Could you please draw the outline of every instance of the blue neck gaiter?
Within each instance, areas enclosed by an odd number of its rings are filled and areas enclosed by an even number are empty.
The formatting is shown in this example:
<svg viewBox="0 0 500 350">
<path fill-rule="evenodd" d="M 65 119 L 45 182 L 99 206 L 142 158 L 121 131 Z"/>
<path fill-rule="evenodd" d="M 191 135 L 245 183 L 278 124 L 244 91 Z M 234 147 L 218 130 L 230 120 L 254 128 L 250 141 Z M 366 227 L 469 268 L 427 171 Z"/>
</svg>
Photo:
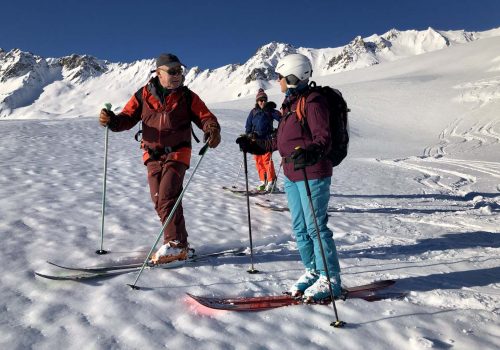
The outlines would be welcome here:
<svg viewBox="0 0 500 350">
<path fill-rule="evenodd" d="M 301 94 L 309 87 L 308 82 L 307 82 L 299 84 L 296 88 L 288 88 L 285 93 L 285 96 L 288 97 L 295 95 L 299 95 Z"/>
</svg>

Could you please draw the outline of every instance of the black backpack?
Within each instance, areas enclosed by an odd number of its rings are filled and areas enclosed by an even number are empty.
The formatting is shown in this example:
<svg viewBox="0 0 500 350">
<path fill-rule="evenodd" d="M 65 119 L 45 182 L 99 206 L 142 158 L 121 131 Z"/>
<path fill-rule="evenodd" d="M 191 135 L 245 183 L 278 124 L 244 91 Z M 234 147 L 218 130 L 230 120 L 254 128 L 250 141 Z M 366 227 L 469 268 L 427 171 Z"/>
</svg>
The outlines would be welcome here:
<svg viewBox="0 0 500 350">
<path fill-rule="evenodd" d="M 349 142 L 348 117 L 348 113 L 350 110 L 340 91 L 327 86 L 316 86 L 316 82 L 311 82 L 307 93 L 301 96 L 297 105 L 296 113 L 298 119 L 304 127 L 306 122 L 305 107 L 305 103 L 308 95 L 313 92 L 317 92 L 324 96 L 327 100 L 330 114 L 329 115 L 329 121 L 331 137 L 331 148 L 327 155 L 326 155 L 332 162 L 333 167 L 338 166 L 347 155 Z"/>
</svg>

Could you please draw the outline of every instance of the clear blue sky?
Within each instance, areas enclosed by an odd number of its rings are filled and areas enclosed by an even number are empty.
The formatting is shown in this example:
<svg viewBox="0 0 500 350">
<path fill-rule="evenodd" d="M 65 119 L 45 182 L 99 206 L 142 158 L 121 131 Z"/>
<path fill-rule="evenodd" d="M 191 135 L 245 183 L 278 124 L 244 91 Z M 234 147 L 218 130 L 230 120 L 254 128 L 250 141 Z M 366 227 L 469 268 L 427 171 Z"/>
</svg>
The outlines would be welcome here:
<svg viewBox="0 0 500 350">
<path fill-rule="evenodd" d="M 177 54 L 186 65 L 213 68 L 232 63 L 243 63 L 254 54 L 257 48 L 272 41 L 286 42 L 298 47 L 320 48 L 341 46 L 352 40 L 356 35 L 367 36 L 375 33 L 382 34 L 392 28 L 424 30 L 430 26 L 436 29 L 479 31 L 500 27 L 500 0 L 384 0 L 380 1 L 348 0 L 341 1 L 333 0 L 244 1 L 198 0 L 169 1 L 135 0 L 109 1 L 103 0 L 23 0 L 2 2 L 0 6 L 0 48 L 7 50 L 18 48 L 46 57 L 60 57 L 74 53 L 92 55 L 98 58 L 113 61 L 129 62 L 139 59 L 156 57 L 160 52 L 171 52 Z"/>
</svg>

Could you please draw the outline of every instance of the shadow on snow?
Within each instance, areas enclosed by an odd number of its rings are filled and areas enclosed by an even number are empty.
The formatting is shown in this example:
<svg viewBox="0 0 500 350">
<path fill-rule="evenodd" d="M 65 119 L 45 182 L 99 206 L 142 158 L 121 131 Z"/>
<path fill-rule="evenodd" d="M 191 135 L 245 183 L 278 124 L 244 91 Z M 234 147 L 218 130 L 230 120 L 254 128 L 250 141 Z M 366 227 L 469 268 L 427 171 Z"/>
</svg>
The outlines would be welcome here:
<svg viewBox="0 0 500 350">
<path fill-rule="evenodd" d="M 429 238 L 417 240 L 416 244 L 404 245 L 394 245 L 379 247 L 367 248 L 355 250 L 347 250 L 339 252 L 340 258 L 362 258 L 391 259 L 398 259 L 423 254 L 428 252 L 443 251 L 454 249 L 483 248 L 500 248 L 500 234 L 489 232 L 477 231 L 479 232 L 451 233 L 435 238 Z"/>
</svg>

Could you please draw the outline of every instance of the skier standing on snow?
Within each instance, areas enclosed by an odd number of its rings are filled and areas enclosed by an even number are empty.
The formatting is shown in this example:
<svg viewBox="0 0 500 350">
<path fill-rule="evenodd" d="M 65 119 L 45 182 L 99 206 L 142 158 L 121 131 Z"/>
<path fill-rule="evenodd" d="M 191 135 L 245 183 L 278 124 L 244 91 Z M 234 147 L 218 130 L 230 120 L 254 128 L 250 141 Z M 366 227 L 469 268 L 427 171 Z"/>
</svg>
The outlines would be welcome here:
<svg viewBox="0 0 500 350">
<path fill-rule="evenodd" d="M 245 132 L 249 137 L 262 140 L 271 138 L 273 133 L 273 120 L 277 120 L 279 122 L 281 116 L 280 112 L 276 110 L 276 104 L 270 100 L 268 103 L 268 95 L 260 88 L 256 96 L 256 103 L 254 108 L 250 112 L 245 125 Z M 260 179 L 260 183 L 257 187 L 257 190 L 262 191 L 262 190 L 269 191 L 275 186 L 276 175 L 272 158 L 272 152 L 268 152 L 261 155 L 254 155 L 257 170 Z"/>
<path fill-rule="evenodd" d="M 292 227 L 302 261 L 305 266 L 305 272 L 290 289 L 293 296 L 301 296 L 305 299 L 321 300 L 330 297 L 330 293 L 322 256 L 306 189 L 303 169 L 306 169 L 313 203 L 330 278 L 332 290 L 335 296 L 339 296 L 341 292 L 340 268 L 335 244 L 332 232 L 327 226 L 328 217 L 327 212 L 332 172 L 332 163 L 325 155 L 331 146 L 328 105 L 326 99 L 317 92 L 308 93 L 309 87 L 308 83 L 312 73 L 312 64 L 306 56 L 298 54 L 291 54 L 280 60 L 276 66 L 281 90 L 286 95 L 282 107 L 282 116 L 276 137 L 270 140 L 255 140 L 243 135 L 236 140 L 242 151 L 254 154 L 260 154 L 278 149 L 282 157 L 285 179 L 285 190 L 292 219 Z M 305 103 L 305 113 L 307 117 L 307 126 L 302 125 L 297 117 L 296 110 L 300 96 L 307 96 Z"/>
<path fill-rule="evenodd" d="M 216 118 L 208 109 L 199 96 L 184 86 L 183 65 L 174 54 L 161 54 L 156 61 L 156 75 L 145 86 L 140 88 L 130 99 L 120 114 L 115 114 L 111 111 L 102 108 L 98 119 L 102 126 L 108 126 L 113 131 L 122 131 L 130 129 L 139 122 L 142 121 L 142 138 L 143 160 L 148 172 L 148 181 L 153 202 L 158 215 L 164 224 L 183 189 L 183 181 L 186 171 L 190 165 L 192 122 L 204 131 L 204 140 L 212 148 L 217 147 L 221 140 L 219 123 Z M 182 203 L 177 208 L 173 218 L 164 230 L 164 245 L 152 256 L 152 261 L 158 264 L 187 259 L 189 248 Z"/>
</svg>

